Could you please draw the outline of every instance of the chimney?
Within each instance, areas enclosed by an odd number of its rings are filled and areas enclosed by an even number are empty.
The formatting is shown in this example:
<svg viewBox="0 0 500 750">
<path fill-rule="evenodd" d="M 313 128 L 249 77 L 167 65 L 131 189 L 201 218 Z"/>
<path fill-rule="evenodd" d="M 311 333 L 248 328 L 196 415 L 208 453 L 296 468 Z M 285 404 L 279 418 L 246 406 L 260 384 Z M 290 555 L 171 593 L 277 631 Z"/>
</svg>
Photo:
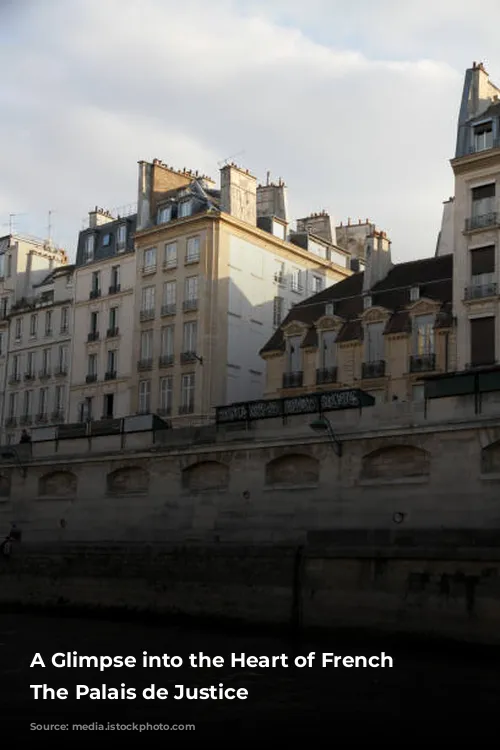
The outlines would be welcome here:
<svg viewBox="0 0 500 750">
<path fill-rule="evenodd" d="M 256 226 L 257 222 L 257 185 L 256 178 L 247 171 L 241 169 L 237 166 L 233 164 L 229 164 L 220 169 L 221 177 L 221 211 L 249 224 Z"/>
<path fill-rule="evenodd" d="M 333 243 L 333 236 L 330 216 L 325 212 L 320 213 L 313 213 L 311 216 L 297 220 L 297 232 L 307 232 L 320 237 L 330 243 Z"/>
<path fill-rule="evenodd" d="M 266 217 L 275 217 L 283 221 L 288 222 L 288 206 L 287 189 L 285 183 L 281 181 L 277 184 L 268 182 L 266 185 L 258 185 L 256 192 L 257 217 L 261 218 Z"/>
<path fill-rule="evenodd" d="M 110 222 L 114 220 L 114 217 L 110 213 L 110 212 L 102 208 L 96 206 L 94 210 L 89 212 L 89 228 L 94 229 L 99 226 L 103 225 Z"/>
<path fill-rule="evenodd" d="M 363 288 L 364 293 L 370 292 L 376 284 L 386 277 L 392 267 L 391 252 L 391 243 L 386 234 L 387 233 L 374 230 L 366 239 L 365 244 L 365 267 L 364 271 Z"/>
</svg>

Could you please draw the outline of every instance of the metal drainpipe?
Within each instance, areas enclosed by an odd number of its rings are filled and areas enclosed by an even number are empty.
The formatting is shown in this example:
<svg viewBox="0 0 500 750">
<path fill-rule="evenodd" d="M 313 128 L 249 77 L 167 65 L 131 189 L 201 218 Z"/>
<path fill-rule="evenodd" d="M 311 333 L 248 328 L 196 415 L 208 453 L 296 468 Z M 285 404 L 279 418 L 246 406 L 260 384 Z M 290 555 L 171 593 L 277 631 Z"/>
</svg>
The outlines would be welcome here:
<svg viewBox="0 0 500 750">
<path fill-rule="evenodd" d="M 446 332 L 445 337 L 445 372 L 449 372 L 449 332 Z"/>
</svg>

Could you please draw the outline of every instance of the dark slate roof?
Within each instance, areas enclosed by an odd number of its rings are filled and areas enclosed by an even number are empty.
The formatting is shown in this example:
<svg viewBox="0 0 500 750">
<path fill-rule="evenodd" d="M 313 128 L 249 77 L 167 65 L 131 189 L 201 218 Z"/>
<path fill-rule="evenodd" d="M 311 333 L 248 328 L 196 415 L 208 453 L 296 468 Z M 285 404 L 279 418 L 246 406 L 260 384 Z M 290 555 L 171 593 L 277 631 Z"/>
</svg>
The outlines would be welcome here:
<svg viewBox="0 0 500 750">
<path fill-rule="evenodd" d="M 69 264 L 67 265 L 59 266 L 48 273 L 47 277 L 44 277 L 42 281 L 37 284 L 33 285 L 35 289 L 37 287 L 45 286 L 53 282 L 57 277 L 61 276 L 68 275 L 74 272 L 75 268 L 75 264 Z"/>
<path fill-rule="evenodd" d="M 442 302 L 442 307 L 436 322 L 436 327 L 445 327 L 451 324 L 452 316 L 451 312 L 452 290 L 453 255 L 427 258 L 394 265 L 384 279 L 376 284 L 370 292 L 373 306 L 380 306 L 392 312 L 384 333 L 409 332 L 411 324 L 410 317 L 406 309 L 411 303 L 410 291 L 412 287 L 419 287 L 420 296 Z M 283 350 L 285 345 L 282 328 L 294 320 L 308 325 L 308 331 L 303 342 L 302 346 L 315 346 L 317 341 L 314 323 L 325 314 L 325 304 L 334 302 L 334 315 L 345 320 L 336 341 L 343 342 L 362 338 L 362 327 L 359 319 L 364 310 L 363 299 L 363 284 L 364 272 L 358 272 L 296 305 L 292 308 L 282 324 L 262 349 L 261 353 Z"/>
<path fill-rule="evenodd" d="M 468 123 L 472 125 L 476 122 L 480 122 L 485 120 L 489 118 L 500 116 L 500 102 L 494 102 L 483 112 L 481 114 L 474 117 Z"/>
</svg>

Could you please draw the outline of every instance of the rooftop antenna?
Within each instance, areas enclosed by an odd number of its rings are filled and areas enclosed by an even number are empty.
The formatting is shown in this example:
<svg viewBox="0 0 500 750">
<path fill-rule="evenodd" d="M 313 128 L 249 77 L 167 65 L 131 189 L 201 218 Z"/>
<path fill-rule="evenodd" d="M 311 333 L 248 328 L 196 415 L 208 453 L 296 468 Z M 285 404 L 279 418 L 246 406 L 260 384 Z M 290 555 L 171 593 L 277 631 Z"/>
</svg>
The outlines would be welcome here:
<svg viewBox="0 0 500 750">
<path fill-rule="evenodd" d="M 241 155 L 245 153 L 245 150 L 241 150 L 241 151 L 232 155 L 227 157 L 227 158 L 220 161 L 218 163 L 219 168 L 226 165 L 231 161 L 229 160 L 235 159 L 236 157 Z"/>
<path fill-rule="evenodd" d="M 15 227 L 14 229 L 15 220 L 17 217 L 27 215 L 24 213 L 13 213 L 9 214 L 9 234 L 13 234 Z"/>
<path fill-rule="evenodd" d="M 52 220 L 53 210 L 49 210 L 48 213 L 48 244 L 51 245 L 52 243 Z"/>
<path fill-rule="evenodd" d="M 270 178 L 271 174 L 269 170 L 268 170 L 266 174 L 266 185 L 269 186 L 270 184 Z"/>
</svg>

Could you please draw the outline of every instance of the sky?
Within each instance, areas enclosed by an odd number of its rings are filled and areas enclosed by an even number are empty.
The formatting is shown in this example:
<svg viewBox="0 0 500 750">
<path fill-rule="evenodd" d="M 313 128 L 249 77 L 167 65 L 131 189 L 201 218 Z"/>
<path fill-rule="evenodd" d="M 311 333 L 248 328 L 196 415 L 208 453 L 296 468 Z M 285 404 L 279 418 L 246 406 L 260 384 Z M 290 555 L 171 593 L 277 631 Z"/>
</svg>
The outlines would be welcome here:
<svg viewBox="0 0 500 750">
<path fill-rule="evenodd" d="M 219 164 L 230 157 L 264 183 L 267 172 L 287 183 L 291 220 L 325 209 L 335 222 L 369 218 L 392 239 L 393 260 L 400 261 L 434 255 L 444 201 L 453 194 L 453 174 L 449 163 L 455 148 L 456 126 L 465 69 L 475 61 L 483 61 L 493 81 L 500 81 L 500 53 L 497 30 L 500 25 L 500 3 L 496 0 L 482 0 L 480 13 L 472 12 L 470 3 L 459 0 L 261 0 L 105 0 L 0 0 L 0 235 L 8 233 L 12 213 L 14 230 L 46 237 L 51 210 L 52 238 L 74 257 L 78 234 L 89 211 L 96 205 L 111 209 L 137 201 L 137 161 L 158 158 L 177 167 L 197 170 L 218 180 Z"/>
</svg>

